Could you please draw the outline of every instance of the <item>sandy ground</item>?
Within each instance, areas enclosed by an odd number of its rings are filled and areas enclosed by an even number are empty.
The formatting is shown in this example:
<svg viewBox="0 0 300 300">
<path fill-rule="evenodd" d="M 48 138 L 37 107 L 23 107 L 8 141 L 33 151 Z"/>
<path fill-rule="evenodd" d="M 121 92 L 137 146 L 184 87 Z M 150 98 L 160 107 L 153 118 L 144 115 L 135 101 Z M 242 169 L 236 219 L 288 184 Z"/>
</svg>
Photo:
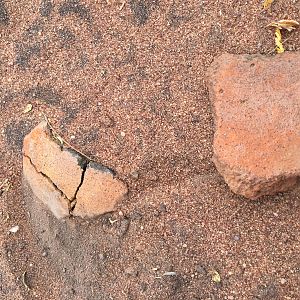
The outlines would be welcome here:
<svg viewBox="0 0 300 300">
<path fill-rule="evenodd" d="M 229 299 L 300 299 L 299 190 L 250 202 L 231 193 L 211 162 L 213 131 L 213 122 L 205 75 L 206 70 L 216 56 L 225 52 L 274 54 L 273 31 L 264 27 L 270 22 L 283 18 L 300 19 L 300 1 L 275 1 L 270 11 L 262 11 L 260 1 L 188 1 L 128 0 L 120 11 L 120 2 L 103 0 L 67 1 L 4 1 L 0 0 L 0 129 L 0 182 L 8 179 L 12 186 L 0 196 L 0 299 Z M 48 215 L 35 208 L 30 195 L 22 185 L 22 142 L 24 135 L 42 119 L 42 113 L 46 114 L 56 129 L 67 141 L 91 157 L 115 170 L 130 188 L 130 194 L 116 212 L 90 222 L 69 219 L 67 225 L 58 223 Z M 283 36 L 286 49 L 291 51 L 300 50 L 299 30 Z M 16 234 L 8 234 L 9 229 L 17 224 L 20 229 Z M 30 113 L 22 113 L 28 102 L 34 106 Z M 214 282 L 218 273 L 222 282 Z"/>
</svg>

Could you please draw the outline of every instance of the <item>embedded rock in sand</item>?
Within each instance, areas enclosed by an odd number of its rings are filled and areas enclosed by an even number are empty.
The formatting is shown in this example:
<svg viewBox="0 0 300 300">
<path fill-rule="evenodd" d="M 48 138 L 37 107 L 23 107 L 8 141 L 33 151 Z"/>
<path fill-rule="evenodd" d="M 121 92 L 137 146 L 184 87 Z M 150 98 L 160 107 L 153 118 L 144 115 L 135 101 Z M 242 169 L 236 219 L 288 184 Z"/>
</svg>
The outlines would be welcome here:
<svg viewBox="0 0 300 300">
<path fill-rule="evenodd" d="M 73 149 L 62 146 L 53 133 L 46 122 L 42 122 L 27 135 L 24 140 L 23 151 L 23 174 L 25 179 L 35 196 L 48 206 L 48 207 L 57 218 L 61 218 L 72 215 L 83 217 L 94 217 L 107 212 L 113 211 L 118 201 L 122 199 L 127 192 L 127 188 L 125 184 L 116 178 L 112 171 L 101 165 L 91 161 L 86 157 L 80 154 Z"/>
<path fill-rule="evenodd" d="M 299 184 L 300 170 L 300 52 L 294 52 L 268 57 L 260 55 L 235 55 L 225 54 L 216 59 L 208 71 L 210 95 L 213 107 L 215 120 L 214 155 L 213 160 L 218 170 L 234 193 L 240 194 L 248 198 L 255 199 L 264 195 L 269 195 L 288 190 Z"/>
</svg>

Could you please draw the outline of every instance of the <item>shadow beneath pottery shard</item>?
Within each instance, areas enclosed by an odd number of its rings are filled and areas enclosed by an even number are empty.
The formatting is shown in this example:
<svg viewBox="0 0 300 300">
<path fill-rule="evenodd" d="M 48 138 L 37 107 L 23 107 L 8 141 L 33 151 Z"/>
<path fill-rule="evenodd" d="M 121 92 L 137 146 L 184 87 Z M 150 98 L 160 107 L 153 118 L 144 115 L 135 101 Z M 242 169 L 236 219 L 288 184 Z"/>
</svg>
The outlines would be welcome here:
<svg viewBox="0 0 300 300">
<path fill-rule="evenodd" d="M 32 191 L 23 177 L 23 185 L 24 197 L 30 216 L 28 221 L 36 239 L 36 241 L 41 250 L 47 249 L 47 253 L 48 267 L 55 270 L 65 287 L 64 291 L 62 291 L 59 299 L 64 300 L 71 299 L 109 299 L 107 294 L 102 289 L 98 274 L 105 272 L 106 262 L 102 257 L 103 249 L 107 251 L 119 251 L 120 245 L 119 237 L 108 234 L 102 229 L 103 221 L 101 218 L 87 221 L 79 218 L 72 218 L 60 220 L 56 219 L 44 204 L 32 194 Z M 44 273 L 48 270 L 40 270 Z"/>
</svg>

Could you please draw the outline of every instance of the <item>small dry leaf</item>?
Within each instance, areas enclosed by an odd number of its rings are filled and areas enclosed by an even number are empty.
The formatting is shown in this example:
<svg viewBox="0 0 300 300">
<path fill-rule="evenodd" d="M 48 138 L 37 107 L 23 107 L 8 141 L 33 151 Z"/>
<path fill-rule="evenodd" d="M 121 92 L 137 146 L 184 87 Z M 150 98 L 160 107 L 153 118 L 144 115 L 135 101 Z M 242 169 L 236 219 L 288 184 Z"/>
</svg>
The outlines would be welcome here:
<svg viewBox="0 0 300 300">
<path fill-rule="evenodd" d="M 263 7 L 264 9 L 268 9 L 274 1 L 275 0 L 265 0 L 263 3 Z"/>
<path fill-rule="evenodd" d="M 295 29 L 297 28 L 295 27 L 299 26 L 299 23 L 297 21 L 293 20 L 281 20 L 277 22 L 272 22 L 266 26 L 269 26 L 274 27 L 280 29 L 285 29 L 289 31 L 289 32 Z"/>
<path fill-rule="evenodd" d="M 219 273 L 215 270 L 213 270 L 210 272 L 212 277 L 212 281 L 216 283 L 220 283 L 221 281 L 221 277 Z"/>
<path fill-rule="evenodd" d="M 282 39 L 281 32 L 279 28 L 276 28 L 275 33 L 275 39 L 276 49 L 277 53 L 283 53 L 285 50 L 282 43 Z"/>
<path fill-rule="evenodd" d="M 31 111 L 33 107 L 32 104 L 28 103 L 30 104 L 27 104 L 23 112 L 23 113 L 27 113 Z"/>
</svg>

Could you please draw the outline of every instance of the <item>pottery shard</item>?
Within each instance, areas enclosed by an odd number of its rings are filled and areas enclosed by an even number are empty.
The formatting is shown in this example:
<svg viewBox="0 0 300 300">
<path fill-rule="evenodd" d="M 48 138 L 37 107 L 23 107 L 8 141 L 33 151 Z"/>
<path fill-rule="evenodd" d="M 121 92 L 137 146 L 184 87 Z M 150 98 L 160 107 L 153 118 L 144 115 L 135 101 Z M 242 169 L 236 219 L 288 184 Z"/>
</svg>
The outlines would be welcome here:
<svg viewBox="0 0 300 300">
<path fill-rule="evenodd" d="M 127 193 L 127 188 L 125 184 L 114 176 L 114 173 L 109 169 L 101 165 L 94 162 L 89 162 L 84 175 L 84 180 L 77 194 L 76 201 L 76 205 L 73 211 L 73 216 L 88 217 L 94 217 L 101 214 L 113 211 L 116 205 Z"/>
<path fill-rule="evenodd" d="M 23 147 L 23 173 L 25 181 L 30 187 L 33 194 L 45 204 L 46 204 L 57 218 L 63 218 L 72 215 L 83 217 L 94 217 L 114 210 L 117 203 L 124 197 L 127 192 L 127 187 L 123 182 L 117 179 L 111 170 L 90 160 L 73 149 L 62 146 L 58 140 L 54 136 L 46 122 L 42 122 L 36 127 L 25 137 Z"/>
<path fill-rule="evenodd" d="M 57 187 L 60 190 L 64 193 L 69 200 L 72 200 L 81 181 L 82 171 L 81 162 L 83 159 L 79 154 L 72 150 L 64 148 L 62 149 L 58 142 L 54 140 L 53 136 L 51 134 L 46 122 L 42 122 L 36 127 L 25 137 L 23 145 L 23 152 L 24 156 L 29 157 L 32 163 L 35 167 L 37 171 L 47 176 Z"/>
<path fill-rule="evenodd" d="M 46 177 L 37 172 L 35 168 L 30 161 L 29 157 L 23 157 L 23 169 L 24 177 L 27 183 L 30 187 L 33 192 L 33 194 L 47 206 L 48 206 L 56 218 L 63 218 L 69 215 L 69 202 L 67 198 L 62 195 L 60 191 L 56 189 L 52 182 Z"/>
<path fill-rule="evenodd" d="M 209 90 L 215 118 L 214 155 L 213 159 L 217 168 L 231 189 L 236 193 L 252 199 L 265 195 L 269 195 L 290 189 L 299 184 L 300 172 L 300 52 L 288 53 L 271 57 L 267 57 L 259 55 L 235 55 L 225 54 L 221 56 L 213 63 L 208 72 Z"/>
</svg>

